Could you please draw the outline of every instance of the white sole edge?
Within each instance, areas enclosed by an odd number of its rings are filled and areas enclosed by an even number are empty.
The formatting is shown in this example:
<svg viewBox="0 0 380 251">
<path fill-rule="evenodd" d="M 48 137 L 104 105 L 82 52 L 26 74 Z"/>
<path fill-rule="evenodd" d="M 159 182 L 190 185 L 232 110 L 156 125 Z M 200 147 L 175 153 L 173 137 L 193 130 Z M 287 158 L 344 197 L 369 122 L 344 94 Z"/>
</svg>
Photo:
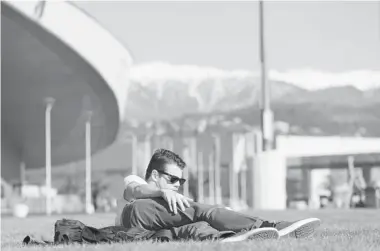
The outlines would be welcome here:
<svg viewBox="0 0 380 251">
<path fill-rule="evenodd" d="M 317 218 L 310 218 L 302 220 L 301 220 L 284 229 L 279 231 L 280 237 L 283 237 L 288 235 L 289 237 L 298 238 L 303 238 L 307 237 L 311 235 L 315 232 L 315 229 L 319 227 L 321 223 L 321 220 Z"/>
<path fill-rule="evenodd" d="M 268 239 L 276 240 L 280 238 L 279 232 L 274 228 L 257 228 L 259 229 L 254 229 L 247 232 L 241 235 L 237 236 L 233 236 L 225 239 L 220 242 L 226 243 L 229 242 L 238 242 L 248 240 L 270 240 Z"/>
</svg>

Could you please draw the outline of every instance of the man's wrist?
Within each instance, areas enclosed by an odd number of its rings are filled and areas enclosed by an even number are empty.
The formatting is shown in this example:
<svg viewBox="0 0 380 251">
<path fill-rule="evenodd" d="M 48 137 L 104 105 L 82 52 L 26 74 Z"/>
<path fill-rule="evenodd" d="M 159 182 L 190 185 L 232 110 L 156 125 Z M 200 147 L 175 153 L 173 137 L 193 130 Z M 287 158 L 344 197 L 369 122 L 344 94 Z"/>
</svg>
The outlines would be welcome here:
<svg viewBox="0 0 380 251">
<path fill-rule="evenodd" d="M 159 197 L 164 197 L 164 193 L 163 189 L 159 189 L 158 191 Z"/>
</svg>

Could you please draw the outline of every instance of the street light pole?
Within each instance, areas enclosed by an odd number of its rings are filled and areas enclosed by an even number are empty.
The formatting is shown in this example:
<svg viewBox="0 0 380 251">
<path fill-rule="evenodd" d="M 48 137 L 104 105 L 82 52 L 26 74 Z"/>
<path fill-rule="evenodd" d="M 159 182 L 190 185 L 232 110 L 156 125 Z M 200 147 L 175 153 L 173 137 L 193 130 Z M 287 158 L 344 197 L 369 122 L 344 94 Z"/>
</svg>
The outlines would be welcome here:
<svg viewBox="0 0 380 251">
<path fill-rule="evenodd" d="M 267 151 L 272 149 L 273 139 L 273 113 L 270 107 L 270 86 L 268 85 L 267 76 L 266 62 L 265 57 L 265 38 L 264 27 L 265 29 L 264 22 L 264 4 L 262 0 L 259 0 L 259 12 L 260 34 L 260 52 L 261 74 L 261 86 L 262 84 L 261 91 L 262 96 L 261 105 L 261 129 L 263 137 L 263 151 Z"/>
<path fill-rule="evenodd" d="M 46 176 L 46 213 L 47 215 L 51 215 L 52 211 L 51 194 L 51 142 L 51 111 L 55 101 L 55 99 L 50 97 L 45 99 L 46 108 L 45 111 L 45 154 Z"/>
</svg>

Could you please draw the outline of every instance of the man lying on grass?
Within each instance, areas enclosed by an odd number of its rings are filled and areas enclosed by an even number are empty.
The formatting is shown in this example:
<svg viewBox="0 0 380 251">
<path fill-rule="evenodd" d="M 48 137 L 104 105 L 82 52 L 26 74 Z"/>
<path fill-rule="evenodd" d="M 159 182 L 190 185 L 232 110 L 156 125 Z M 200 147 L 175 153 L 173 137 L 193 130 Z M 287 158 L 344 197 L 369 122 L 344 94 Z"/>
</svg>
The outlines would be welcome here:
<svg viewBox="0 0 380 251">
<path fill-rule="evenodd" d="M 320 220 L 316 218 L 310 218 L 292 222 L 284 221 L 278 222 L 270 221 L 232 211 L 220 206 L 214 206 L 197 203 L 177 192 L 179 187 L 187 181 L 183 177 L 183 170 L 186 166 L 185 162 L 176 154 L 168 150 L 158 149 L 153 155 L 146 171 L 145 180 L 135 175 L 125 177 L 124 203 L 118 206 L 118 213 L 115 224 L 129 228 L 138 227 L 149 230 L 158 231 L 162 229 L 170 229 L 175 239 L 187 239 L 200 240 L 204 237 L 210 236 L 217 236 L 225 242 L 231 242 L 252 239 L 277 239 L 284 236 L 303 238 L 312 235 L 316 228 L 320 226 Z"/>
</svg>

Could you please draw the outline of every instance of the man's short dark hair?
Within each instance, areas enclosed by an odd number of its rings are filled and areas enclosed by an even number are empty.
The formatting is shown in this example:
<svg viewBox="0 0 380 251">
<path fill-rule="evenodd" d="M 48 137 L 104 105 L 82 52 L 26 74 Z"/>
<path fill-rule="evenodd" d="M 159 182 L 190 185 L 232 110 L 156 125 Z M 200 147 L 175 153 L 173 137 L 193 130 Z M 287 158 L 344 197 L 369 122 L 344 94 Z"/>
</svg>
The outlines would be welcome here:
<svg viewBox="0 0 380 251">
<path fill-rule="evenodd" d="M 147 180 L 149 179 L 153 170 L 164 171 L 166 163 L 167 164 L 176 164 L 179 168 L 183 169 L 186 167 L 186 163 L 175 153 L 169 150 L 163 149 L 157 149 L 152 156 L 146 171 L 145 178 Z"/>
</svg>

